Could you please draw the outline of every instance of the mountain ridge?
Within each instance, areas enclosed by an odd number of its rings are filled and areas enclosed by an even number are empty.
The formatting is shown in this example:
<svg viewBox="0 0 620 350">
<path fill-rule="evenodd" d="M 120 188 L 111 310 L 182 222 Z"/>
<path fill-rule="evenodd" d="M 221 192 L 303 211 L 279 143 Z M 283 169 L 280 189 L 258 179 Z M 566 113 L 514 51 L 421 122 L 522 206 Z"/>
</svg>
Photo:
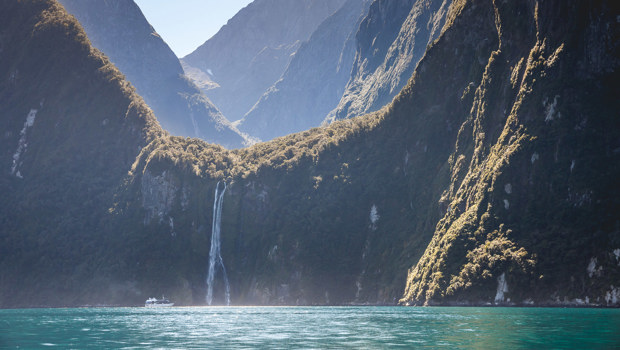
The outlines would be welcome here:
<svg viewBox="0 0 620 350">
<path fill-rule="evenodd" d="M 447 12 L 445 29 L 427 49 L 405 88 L 384 109 L 238 150 L 165 134 L 125 80 L 105 58 L 86 59 L 92 50 L 78 24 L 50 0 L 6 6 L 0 14 L 13 20 L 0 21 L 2 43 L 0 95 L 7 102 L 0 105 L 7 152 L 0 159 L 5 169 L 0 185 L 10 200 L 1 204 L 0 306 L 96 304 L 140 305 L 148 296 L 163 292 L 181 305 L 204 305 L 214 198 L 217 182 L 226 181 L 221 220 L 221 255 L 227 271 L 233 305 L 341 305 L 348 304 L 617 306 L 619 275 L 618 185 L 614 182 L 620 172 L 620 129 L 617 112 L 618 27 L 609 1 L 499 3 L 483 0 L 454 1 Z M 49 126 L 50 135 L 36 134 L 41 120 L 53 124 L 64 119 L 57 106 L 74 109 L 75 129 Z M 44 13 L 61 24 L 38 32 L 45 37 L 32 42 L 26 40 L 39 19 L 15 23 Z M 19 101 L 40 84 L 48 96 L 30 127 L 30 110 L 41 102 L 39 95 L 26 105 Z M 23 180 L 10 173 L 23 128 L 29 147 L 21 156 Z M 105 105 L 107 110 L 67 102 L 75 89 L 90 97 L 94 106 Z M 213 304 L 225 304 L 222 274 L 214 278 Z M 53 142 L 68 134 L 86 136 L 59 150 Z M 28 164 L 33 155 L 52 157 L 36 167 Z M 94 79 L 105 66 L 112 70 L 111 79 Z M 13 68 L 36 73 L 11 80 Z M 106 99 L 95 91 L 108 91 L 121 101 Z M 74 70 L 82 62 L 91 62 L 91 70 Z M 63 89 L 48 88 L 55 81 L 65 81 Z M 36 178 L 31 187 L 15 185 Z M 101 134 L 109 124 L 115 132 Z"/>
<path fill-rule="evenodd" d="M 4 2 L 0 15 L 1 51 L 0 58 L 0 116 L 0 126 L 3 130 L 0 185 L 4 196 L 0 204 L 1 219 L 0 304 L 4 307 L 47 305 L 63 305 L 65 293 L 74 293 L 96 277 L 100 279 L 92 289 L 83 289 L 96 294 L 97 287 L 107 292 L 113 279 L 94 268 L 107 253 L 98 248 L 106 239 L 101 234 L 106 223 L 108 204 L 113 201 L 114 189 L 122 183 L 130 166 L 142 147 L 152 140 L 165 135 L 151 111 L 112 63 L 99 51 L 93 48 L 76 20 L 65 12 L 62 6 L 53 1 L 33 1 L 29 2 Z"/>
<path fill-rule="evenodd" d="M 364 5 L 362 15 L 356 18 L 352 15 L 358 12 L 354 7 L 363 5 L 358 1 L 347 1 L 338 11 L 323 22 L 306 42 L 302 44 L 279 80 L 266 91 L 252 108 L 236 125 L 241 129 L 263 140 L 267 140 L 327 123 L 377 110 L 390 103 L 393 98 L 405 85 L 429 43 L 440 33 L 449 2 L 421 0 L 375 1 Z"/>
<path fill-rule="evenodd" d="M 350 0 L 320 24 L 306 42 L 302 43 L 279 80 L 271 86 L 237 124 L 238 128 L 263 140 L 269 140 L 275 137 L 305 130 L 320 125 L 324 117 L 337 103 L 350 75 L 354 54 L 354 33 L 367 12 L 370 1 Z"/>
<path fill-rule="evenodd" d="M 374 1 L 368 16 L 361 25 L 357 37 L 357 50 L 351 76 L 339 103 L 326 117 L 326 121 L 348 118 L 377 110 L 390 102 L 407 83 L 427 47 L 441 32 L 450 1 L 403 0 L 401 1 Z"/>
<path fill-rule="evenodd" d="M 239 148 L 249 144 L 249 140 L 234 127 L 230 123 L 212 102 L 185 76 L 179 60 L 165 42 L 148 22 L 137 5 L 132 1 L 92 1 L 60 0 L 61 4 L 80 21 L 93 44 L 105 53 L 136 87 L 138 91 L 153 110 L 163 127 L 174 135 L 201 138 L 209 142 L 221 144 L 229 148 Z"/>
</svg>

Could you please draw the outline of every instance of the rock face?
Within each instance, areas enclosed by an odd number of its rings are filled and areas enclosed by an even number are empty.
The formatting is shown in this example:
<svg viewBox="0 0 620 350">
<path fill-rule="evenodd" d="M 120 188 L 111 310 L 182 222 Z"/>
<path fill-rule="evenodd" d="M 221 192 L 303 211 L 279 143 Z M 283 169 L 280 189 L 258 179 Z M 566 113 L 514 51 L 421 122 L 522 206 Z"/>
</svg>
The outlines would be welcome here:
<svg viewBox="0 0 620 350">
<path fill-rule="evenodd" d="M 357 34 L 357 50 L 350 78 L 338 104 L 327 117 L 327 121 L 352 117 L 375 111 L 388 104 L 393 98 L 406 84 L 418 62 L 424 54 L 428 45 L 438 37 L 444 24 L 446 13 L 451 1 L 445 0 L 378 0 L 373 2 L 368 15 L 361 25 Z"/>
<path fill-rule="evenodd" d="M 195 139 L 171 137 L 161 131 L 145 105 L 107 59 L 91 47 L 77 22 L 52 0 L 3 3 L 0 13 L 0 102 L 1 167 L 6 170 L 0 178 L 0 307 L 44 305 L 118 304 L 139 305 L 150 295 L 164 293 L 180 304 L 204 304 L 216 183 L 226 181 L 221 214 L 221 257 L 226 263 L 232 304 L 396 304 L 587 305 L 618 306 L 620 271 L 620 184 L 620 137 L 617 20 L 612 1 L 521 1 L 461 0 L 450 5 L 442 32 L 428 48 L 406 86 L 386 109 L 233 151 Z M 225 300 L 222 276 L 213 279 L 213 303 Z"/>
<path fill-rule="evenodd" d="M 195 137 L 231 148 L 237 148 L 245 145 L 246 140 L 195 85 L 186 78 L 178 58 L 147 21 L 138 7 L 133 1 L 120 0 L 100 1 L 60 0 L 64 7 L 80 21 L 93 45 L 105 53 L 136 88 L 153 110 L 161 125 L 173 135 Z"/>
<path fill-rule="evenodd" d="M 161 175 L 154 176 L 148 171 L 143 174 L 141 185 L 142 205 L 146 212 L 144 221 L 147 225 L 152 219 L 157 218 L 161 221 L 163 221 L 165 216 L 169 213 L 174 202 L 176 193 L 178 192 L 178 189 L 172 181 L 165 170 Z"/>
<path fill-rule="evenodd" d="M 321 22 L 341 7 L 345 0 L 256 0 L 240 11 L 215 35 L 182 60 L 187 67 L 186 72 L 201 85 L 207 87 L 206 94 L 220 109 L 228 119 L 235 121 L 241 119 L 252 107 L 269 87 L 279 79 L 302 42 L 308 39 Z"/>
<path fill-rule="evenodd" d="M 164 135 L 151 111 L 112 63 L 97 50 L 92 47 L 77 21 L 55 1 L 38 1 L 20 2 L 2 2 L 0 13 L 0 147 L 0 191 L 2 195 L 0 202 L 0 306 L 85 304 L 101 297 L 99 304 L 112 303 L 116 294 L 119 301 L 128 295 L 137 296 L 130 284 L 122 284 L 119 267 L 105 257 L 104 249 L 116 249 L 106 243 L 102 222 L 110 219 L 110 209 L 114 204 L 115 188 L 121 186 L 140 150 L 152 140 Z M 21 138 L 25 138 L 16 171 L 11 171 Z M 76 282 L 80 285 L 88 300 L 78 296 Z M 93 267 L 104 260 L 107 266 L 99 270 Z"/>
<path fill-rule="evenodd" d="M 340 9 L 321 24 L 308 40 L 301 45 L 282 76 L 260 99 L 238 124 L 239 129 L 260 139 L 265 140 L 308 129 L 320 125 L 324 118 L 337 104 L 349 79 L 355 53 L 355 35 L 362 19 L 366 16 L 371 1 L 348 0 Z"/>
<path fill-rule="evenodd" d="M 403 304 L 475 304 L 486 303 L 572 305 L 589 304 L 608 305 L 620 275 L 613 251 L 620 243 L 617 215 L 606 215 L 619 209 L 619 186 L 613 183 L 620 170 L 620 121 L 618 117 L 618 41 L 613 37 L 619 32 L 619 23 L 609 1 L 545 2 L 510 2 L 468 1 L 454 4 L 447 20 L 449 25 L 418 65 L 411 90 L 412 102 L 446 103 L 445 92 L 440 102 L 428 95 L 439 91 L 422 91 L 431 81 L 442 86 L 461 87 L 455 91 L 467 112 L 459 123 L 428 111 L 425 118 L 441 118 L 445 127 L 459 129 L 448 163 L 450 180 L 439 200 L 442 215 L 424 255 L 409 272 Z M 484 61 L 484 73 L 466 79 L 459 71 Z"/>
<path fill-rule="evenodd" d="M 263 140 L 308 129 L 326 123 L 375 111 L 388 104 L 405 85 L 429 44 L 440 34 L 450 2 L 446 0 L 406 0 L 374 1 L 368 9 L 369 2 L 351 1 L 347 2 L 338 12 L 326 20 L 300 48 L 282 76 L 262 97 L 238 124 L 239 129 Z"/>
</svg>

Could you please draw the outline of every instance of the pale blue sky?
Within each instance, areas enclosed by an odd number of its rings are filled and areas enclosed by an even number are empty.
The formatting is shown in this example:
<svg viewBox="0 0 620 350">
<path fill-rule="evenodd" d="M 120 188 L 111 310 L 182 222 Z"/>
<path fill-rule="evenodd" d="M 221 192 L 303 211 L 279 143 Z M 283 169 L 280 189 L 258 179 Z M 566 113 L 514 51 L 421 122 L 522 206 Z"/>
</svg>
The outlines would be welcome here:
<svg viewBox="0 0 620 350">
<path fill-rule="evenodd" d="M 191 52 L 211 37 L 232 17 L 241 9 L 253 0 L 135 0 L 149 22 L 166 42 L 178 57 L 182 58 Z"/>
</svg>

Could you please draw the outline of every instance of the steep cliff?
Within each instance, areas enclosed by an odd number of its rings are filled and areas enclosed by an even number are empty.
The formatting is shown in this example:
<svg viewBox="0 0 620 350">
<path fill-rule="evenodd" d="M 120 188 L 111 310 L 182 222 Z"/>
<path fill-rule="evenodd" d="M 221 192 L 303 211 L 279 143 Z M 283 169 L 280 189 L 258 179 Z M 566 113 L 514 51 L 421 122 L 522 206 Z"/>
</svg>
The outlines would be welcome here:
<svg viewBox="0 0 620 350">
<path fill-rule="evenodd" d="M 119 266 L 115 266 L 105 229 L 116 188 L 121 185 L 136 156 L 149 141 L 164 135 L 152 113 L 133 88 L 107 58 L 91 46 L 76 20 L 54 1 L 2 1 L 0 16 L 0 144 L 0 193 L 0 307 L 78 304 L 94 300 L 109 301 L 110 295 L 132 293 L 131 286 L 119 281 Z"/>
<path fill-rule="evenodd" d="M 297 1 L 277 0 L 256 0 L 240 11 L 215 35 L 182 60 L 188 67 L 187 72 L 195 79 L 204 83 L 199 84 L 207 87 L 206 94 L 231 121 L 239 120 L 247 113 L 269 87 L 279 79 L 302 42 L 308 39 L 320 23 L 342 6 L 345 0 L 301 0 Z M 205 83 L 198 74 L 208 77 L 213 81 Z"/>
<path fill-rule="evenodd" d="M 352 65 L 355 55 L 355 35 L 362 20 L 366 15 L 371 1 L 348 0 L 340 9 L 322 23 L 307 41 L 300 46 L 281 78 L 263 94 L 260 99 L 238 124 L 240 130 L 266 141 L 275 137 L 305 130 L 320 125 L 326 115 L 336 106 L 342 95 L 345 86 L 350 77 Z"/>
<path fill-rule="evenodd" d="M 357 34 L 357 51 L 350 78 L 338 104 L 326 117 L 326 121 L 353 117 L 377 110 L 389 103 L 406 84 L 427 48 L 440 33 L 444 23 L 446 13 L 451 1 L 443 0 L 378 0 L 373 3 L 366 18 L 362 23 Z"/>
<path fill-rule="evenodd" d="M 463 122 L 455 125 L 460 132 L 449 160 L 450 180 L 440 199 L 442 215 L 430 244 L 421 260 L 410 270 L 403 304 L 466 304 L 471 303 L 580 305 L 585 304 L 618 305 L 620 227 L 617 214 L 620 205 L 617 180 L 620 170 L 620 127 L 618 92 L 618 22 L 610 1 L 548 1 L 508 2 L 466 1 L 455 4 L 449 20 L 450 25 L 420 63 L 410 90 L 414 96 L 424 82 L 424 75 L 435 74 L 446 76 L 452 70 L 444 58 L 458 53 L 454 66 L 463 69 L 482 59 L 486 70 L 468 85 L 462 79 L 455 85 L 464 87 L 461 99 L 471 106 Z M 484 44 L 476 35 L 484 35 L 491 50 L 486 52 L 479 48 L 477 58 L 466 55 L 464 50 Z M 477 28 L 476 23 L 487 24 Z"/>
<path fill-rule="evenodd" d="M 238 131 L 194 84 L 186 78 L 178 58 L 147 21 L 138 7 L 133 1 L 118 0 L 102 1 L 60 0 L 64 7 L 79 20 L 93 45 L 105 53 L 135 87 L 139 93 L 153 110 L 162 127 L 174 135 L 196 137 L 231 148 L 238 148 L 246 145 L 247 141 Z"/>
<path fill-rule="evenodd" d="M 405 85 L 429 44 L 440 34 L 450 2 L 442 0 L 422 0 L 374 1 L 369 8 L 358 0 L 347 2 L 341 9 L 322 24 L 306 43 L 302 45 L 282 76 L 261 98 L 237 125 L 242 130 L 264 140 L 318 126 L 322 123 L 355 116 L 378 110 L 389 103 Z M 361 17 L 356 16 L 361 5 L 364 11 Z"/>
</svg>

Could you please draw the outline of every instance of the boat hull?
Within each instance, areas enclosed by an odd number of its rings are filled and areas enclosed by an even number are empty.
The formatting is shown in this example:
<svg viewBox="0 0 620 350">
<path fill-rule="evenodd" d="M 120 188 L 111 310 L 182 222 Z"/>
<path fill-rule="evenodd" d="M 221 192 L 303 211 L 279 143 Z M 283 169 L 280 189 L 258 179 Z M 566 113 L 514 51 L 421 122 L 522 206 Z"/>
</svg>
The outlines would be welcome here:
<svg viewBox="0 0 620 350">
<path fill-rule="evenodd" d="M 164 304 L 145 304 L 145 307 L 152 308 L 170 307 L 174 305 L 174 303 L 166 303 Z"/>
</svg>

